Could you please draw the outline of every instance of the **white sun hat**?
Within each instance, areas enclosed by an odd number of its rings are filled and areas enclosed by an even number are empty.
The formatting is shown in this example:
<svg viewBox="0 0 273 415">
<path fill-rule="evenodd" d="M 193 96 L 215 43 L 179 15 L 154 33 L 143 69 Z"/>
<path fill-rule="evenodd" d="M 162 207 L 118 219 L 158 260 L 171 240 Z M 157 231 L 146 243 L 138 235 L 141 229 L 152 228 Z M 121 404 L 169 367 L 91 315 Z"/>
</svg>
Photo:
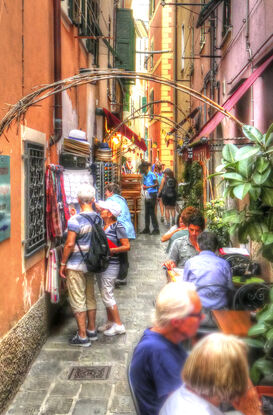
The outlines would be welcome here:
<svg viewBox="0 0 273 415">
<path fill-rule="evenodd" d="M 116 217 L 120 215 L 121 211 L 121 207 L 120 206 L 117 202 L 111 200 L 108 200 L 104 201 L 99 201 L 98 204 L 100 208 L 108 210 L 112 213 L 112 215 Z"/>
</svg>

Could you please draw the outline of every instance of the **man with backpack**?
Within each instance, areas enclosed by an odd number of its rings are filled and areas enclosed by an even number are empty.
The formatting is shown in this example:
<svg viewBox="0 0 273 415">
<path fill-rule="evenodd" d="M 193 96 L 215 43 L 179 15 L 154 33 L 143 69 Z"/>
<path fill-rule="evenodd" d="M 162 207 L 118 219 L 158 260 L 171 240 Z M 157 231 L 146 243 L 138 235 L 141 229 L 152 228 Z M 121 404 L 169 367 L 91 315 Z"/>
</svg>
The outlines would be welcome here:
<svg viewBox="0 0 273 415">
<path fill-rule="evenodd" d="M 108 267 L 107 257 L 107 253 L 110 254 L 108 245 L 104 246 L 104 241 L 103 237 L 100 233 L 102 221 L 100 217 L 92 208 L 92 204 L 95 199 L 95 188 L 87 184 L 81 186 L 78 193 L 78 199 L 80 206 L 80 213 L 71 217 L 68 222 L 68 232 L 66 241 L 64 247 L 60 268 L 60 277 L 66 279 L 70 304 L 76 320 L 78 328 L 77 334 L 69 340 L 69 344 L 73 346 L 87 347 L 91 346 L 91 340 L 97 340 L 97 335 L 95 323 L 96 315 L 96 301 L 94 291 L 94 279 L 93 272 L 97 271 L 98 267 Z M 99 246 L 100 252 L 93 255 L 93 261 L 87 262 L 86 256 L 90 256 L 91 235 L 102 241 Z"/>
</svg>

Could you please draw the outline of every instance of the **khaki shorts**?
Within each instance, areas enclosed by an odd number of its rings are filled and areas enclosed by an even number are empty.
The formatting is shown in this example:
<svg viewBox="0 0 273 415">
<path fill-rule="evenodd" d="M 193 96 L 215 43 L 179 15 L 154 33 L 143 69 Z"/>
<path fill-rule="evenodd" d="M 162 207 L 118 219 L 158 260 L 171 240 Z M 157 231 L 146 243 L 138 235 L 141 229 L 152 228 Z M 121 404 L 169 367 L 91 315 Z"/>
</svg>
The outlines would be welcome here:
<svg viewBox="0 0 273 415">
<path fill-rule="evenodd" d="M 73 312 L 83 312 L 88 310 L 92 310 L 96 309 L 96 302 L 94 288 L 94 277 L 92 273 L 85 273 L 81 271 L 77 271 L 68 269 L 66 274 L 67 278 L 67 285 L 69 297 L 70 304 Z"/>
</svg>

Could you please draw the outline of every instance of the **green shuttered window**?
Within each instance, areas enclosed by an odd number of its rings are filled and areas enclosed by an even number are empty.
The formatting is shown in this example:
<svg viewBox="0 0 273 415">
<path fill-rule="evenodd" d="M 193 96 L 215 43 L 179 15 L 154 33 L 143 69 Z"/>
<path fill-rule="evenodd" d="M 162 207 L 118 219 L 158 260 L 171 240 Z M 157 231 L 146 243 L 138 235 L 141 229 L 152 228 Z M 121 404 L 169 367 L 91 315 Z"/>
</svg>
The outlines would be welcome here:
<svg viewBox="0 0 273 415">
<path fill-rule="evenodd" d="M 116 51 L 118 55 L 122 61 L 122 63 L 116 59 L 115 66 L 129 71 L 135 71 L 135 34 L 134 21 L 131 9 L 117 9 L 117 16 L 116 39 Z"/>
</svg>

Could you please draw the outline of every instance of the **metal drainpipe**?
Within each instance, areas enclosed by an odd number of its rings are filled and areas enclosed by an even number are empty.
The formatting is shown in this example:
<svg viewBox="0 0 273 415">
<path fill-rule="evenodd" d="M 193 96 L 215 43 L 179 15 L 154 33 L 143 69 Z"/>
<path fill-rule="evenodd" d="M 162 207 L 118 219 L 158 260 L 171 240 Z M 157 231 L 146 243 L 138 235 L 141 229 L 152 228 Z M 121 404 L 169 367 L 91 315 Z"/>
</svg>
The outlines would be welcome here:
<svg viewBox="0 0 273 415">
<path fill-rule="evenodd" d="M 177 37 L 178 31 L 177 24 L 178 26 L 177 9 L 177 4 L 175 7 L 175 19 L 174 17 L 175 23 L 175 40 L 174 45 L 175 43 L 174 62 L 174 79 L 176 83 L 177 81 Z M 175 178 L 177 175 L 177 130 L 175 131 L 174 150 L 174 172 Z M 177 107 L 178 95 L 177 90 L 175 87 L 174 98 L 174 105 L 175 103 L 174 112 L 175 123 L 177 124 L 178 114 Z M 177 0 L 176 0 L 176 4 L 177 2 Z"/>
<path fill-rule="evenodd" d="M 213 12 L 211 22 L 211 34 L 212 32 L 211 39 L 211 51 L 213 56 L 215 55 L 216 47 L 216 26 L 215 21 L 216 23 L 216 17 L 215 12 Z M 212 58 L 211 65 L 211 99 L 215 100 L 214 99 L 215 82 L 216 68 L 216 62 L 215 58 Z M 213 154 L 212 153 L 211 162 L 211 172 L 214 173 L 215 171 L 215 159 Z M 211 183 L 213 183 L 212 184 L 213 189 L 215 185 L 215 181 L 213 176 Z M 213 197 L 213 195 L 210 196 Z"/>
<path fill-rule="evenodd" d="M 25 88 L 25 67 L 24 54 L 25 56 L 24 47 L 24 40 L 25 24 L 24 13 L 25 15 L 24 4 L 24 0 L 22 0 L 22 14 L 21 18 L 22 28 L 22 79 L 21 77 L 22 83 L 22 96 L 24 96 Z"/>
<path fill-rule="evenodd" d="M 251 63 L 251 73 L 253 73 L 253 64 L 252 51 L 250 46 L 249 33 L 249 0 L 246 0 L 246 48 L 249 55 L 249 60 Z M 250 95 L 251 95 L 250 99 L 251 103 L 250 108 L 251 113 L 250 116 L 250 121 L 251 125 L 254 125 L 254 102 L 253 85 L 251 85 L 250 90 Z"/>
<path fill-rule="evenodd" d="M 61 5 L 60 0 L 53 0 L 53 9 L 54 15 L 53 17 L 54 21 L 54 82 L 61 80 Z M 50 141 L 50 146 L 54 145 L 61 139 L 62 135 L 62 93 L 61 92 L 54 94 L 54 135 Z"/>
</svg>

